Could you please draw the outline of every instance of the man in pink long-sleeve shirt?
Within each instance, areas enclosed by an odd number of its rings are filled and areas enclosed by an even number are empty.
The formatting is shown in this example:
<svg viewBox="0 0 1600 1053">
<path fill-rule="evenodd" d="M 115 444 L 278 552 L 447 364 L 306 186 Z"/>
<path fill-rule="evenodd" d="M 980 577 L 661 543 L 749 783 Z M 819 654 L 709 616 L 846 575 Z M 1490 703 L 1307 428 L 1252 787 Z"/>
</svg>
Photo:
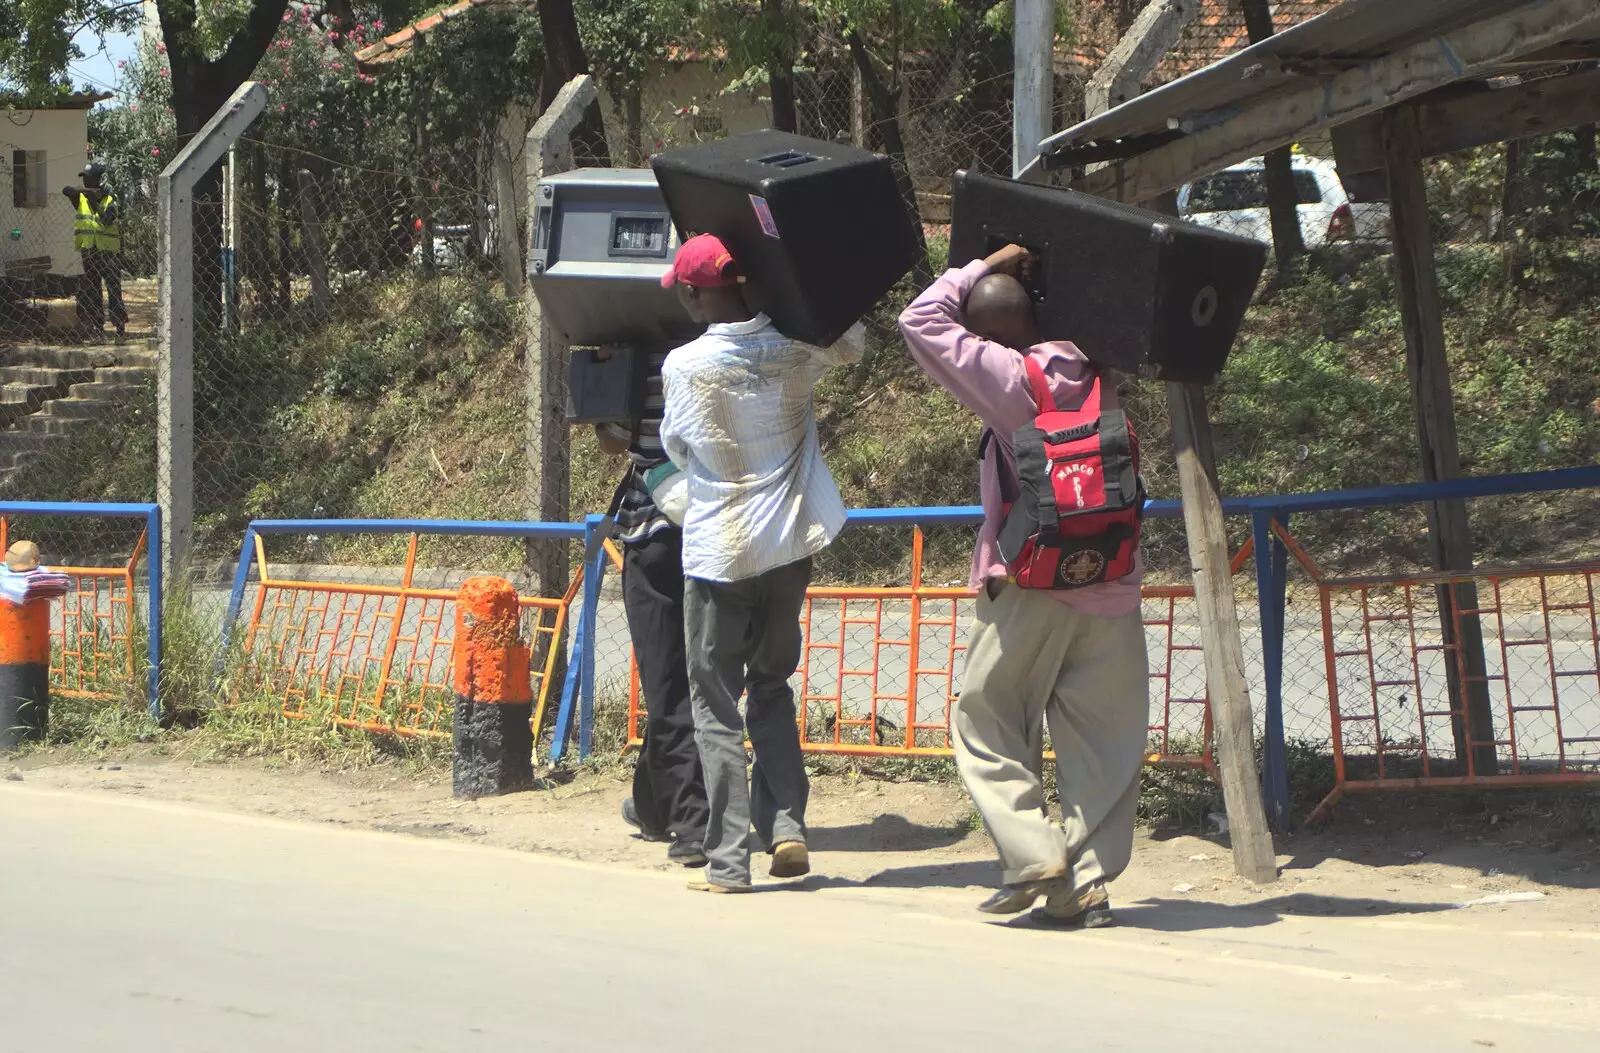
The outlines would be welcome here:
<svg viewBox="0 0 1600 1053">
<path fill-rule="evenodd" d="M 972 582 L 979 593 L 962 692 L 951 719 L 958 768 L 1001 857 L 1003 887 L 978 908 L 992 914 L 1017 914 L 1045 897 L 1038 921 L 1072 927 L 1106 925 L 1112 921 L 1106 887 L 1130 861 L 1140 773 L 1148 729 L 1148 672 L 1140 595 L 1140 570 L 1114 581 L 1059 591 L 1020 588 L 1010 581 L 996 540 L 1003 515 L 1002 478 L 1016 480 L 1011 436 L 1037 416 L 1024 356 L 1041 365 L 1058 408 L 1081 406 L 1095 379 L 1094 369 L 1073 343 L 1039 341 L 1030 301 L 1016 276 L 1027 264 L 1027 251 L 1014 245 L 939 278 L 900 315 L 900 326 L 912 355 L 927 373 L 979 417 L 991 432 L 979 470 L 984 516 L 973 561 Z M 1062 825 L 1047 818 L 1040 770 L 1046 722 L 1057 761 Z M 1103 405 L 1116 405 L 1111 383 L 1102 384 Z"/>
</svg>

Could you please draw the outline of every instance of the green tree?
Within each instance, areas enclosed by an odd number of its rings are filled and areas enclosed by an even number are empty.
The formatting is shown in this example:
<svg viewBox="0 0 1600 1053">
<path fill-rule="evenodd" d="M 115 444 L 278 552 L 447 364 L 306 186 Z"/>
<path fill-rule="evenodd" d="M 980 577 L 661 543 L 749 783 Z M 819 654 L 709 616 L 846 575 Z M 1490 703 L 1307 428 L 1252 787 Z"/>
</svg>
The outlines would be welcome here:
<svg viewBox="0 0 1600 1053">
<path fill-rule="evenodd" d="M 642 138 L 643 117 L 642 90 L 658 63 L 668 56 L 671 46 L 690 43 L 699 37 L 696 5 L 690 0 L 587 0 L 577 8 L 585 46 L 594 72 L 622 110 L 626 165 L 641 166 L 647 155 Z"/>
<path fill-rule="evenodd" d="M 966 85 L 958 118 L 970 132 L 971 156 L 951 159 L 956 163 L 983 171 L 1009 174 L 1011 170 L 1011 104 L 1014 64 L 1011 3 L 1006 0 L 953 0 L 952 5 L 957 24 L 954 34 L 954 49 L 961 62 Z"/>
<path fill-rule="evenodd" d="M 578 76 L 593 72 L 584 48 L 572 0 L 540 0 L 537 6 L 546 59 L 542 81 L 541 108 L 550 106 L 563 85 Z M 609 168 L 610 160 L 600 105 L 597 99 L 586 108 L 582 121 L 574 130 L 573 141 L 579 163 Z"/>
<path fill-rule="evenodd" d="M 819 0 L 818 11 L 838 24 L 866 94 L 871 119 L 870 136 L 891 160 L 902 196 L 914 219 L 918 249 L 915 276 L 919 284 L 927 284 L 932 278 L 915 185 L 912 180 L 899 116 L 903 89 L 903 63 L 907 54 L 914 51 L 948 52 L 953 46 L 952 35 L 960 24 L 953 7 L 938 0 Z"/>
<path fill-rule="evenodd" d="M 288 14 L 288 0 L 219 0 L 202 14 L 196 0 L 156 0 L 175 131 L 180 138 L 191 136 L 251 76 Z M 10 36 L 0 58 L 7 75 L 29 92 L 43 91 L 67 81 L 67 63 L 81 53 L 73 38 L 84 30 L 102 35 L 129 30 L 137 23 L 141 6 L 133 0 L 0 0 L 0 25 L 21 26 L 21 39 Z M 220 242 L 220 219 L 195 224 L 195 250 L 198 259 L 216 259 Z M 214 172 L 196 188 L 200 199 L 217 199 L 219 186 Z M 201 320 L 208 320 L 212 313 L 204 303 L 199 304 Z"/>
<path fill-rule="evenodd" d="M 218 4 L 202 18 L 196 0 L 155 0 L 172 83 L 172 105 L 177 135 L 186 138 L 194 134 L 252 74 L 288 16 L 288 0 L 252 0 Z"/>
<path fill-rule="evenodd" d="M 759 0 L 759 5 L 745 0 L 705 0 L 699 6 L 701 28 L 708 40 L 720 46 L 737 84 L 754 87 L 765 83 L 770 98 L 773 128 L 793 133 L 798 129 L 795 83 L 795 65 L 815 31 L 810 8 L 803 8 L 794 0 Z"/>
<path fill-rule="evenodd" d="M 0 0 L 0 97 L 9 105 L 24 106 L 39 105 L 71 90 L 68 63 L 86 57 L 75 39 L 80 33 L 100 36 L 131 31 L 139 21 L 140 3 L 135 0 Z"/>
</svg>

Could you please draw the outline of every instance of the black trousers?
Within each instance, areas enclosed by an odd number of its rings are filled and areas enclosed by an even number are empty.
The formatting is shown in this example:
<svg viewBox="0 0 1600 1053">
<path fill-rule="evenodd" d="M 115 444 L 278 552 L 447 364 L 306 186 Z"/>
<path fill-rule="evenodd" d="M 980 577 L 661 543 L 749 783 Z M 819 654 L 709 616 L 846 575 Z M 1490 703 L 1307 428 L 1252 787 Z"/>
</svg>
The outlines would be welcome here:
<svg viewBox="0 0 1600 1053">
<path fill-rule="evenodd" d="M 112 324 L 120 330 L 126 325 L 127 315 L 120 282 L 120 254 L 91 249 L 81 251 L 83 270 L 78 289 L 76 310 L 79 326 L 96 331 L 101 330 L 105 321 L 104 307 L 108 305 Z M 101 286 L 104 282 L 106 305 L 102 303 Z"/>
<path fill-rule="evenodd" d="M 683 610 L 684 580 L 681 557 L 682 531 L 670 526 L 641 541 L 625 545 L 622 578 L 624 602 L 647 713 L 643 748 L 634 772 L 633 799 L 639 819 L 647 829 L 672 833 L 679 841 L 703 841 L 709 811 L 690 703 Z"/>
</svg>

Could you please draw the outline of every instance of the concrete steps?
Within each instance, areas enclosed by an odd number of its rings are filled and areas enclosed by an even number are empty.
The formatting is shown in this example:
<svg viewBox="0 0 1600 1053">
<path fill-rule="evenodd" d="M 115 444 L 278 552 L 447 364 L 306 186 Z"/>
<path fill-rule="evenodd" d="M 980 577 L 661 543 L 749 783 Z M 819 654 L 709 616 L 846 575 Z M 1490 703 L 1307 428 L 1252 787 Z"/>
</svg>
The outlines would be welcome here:
<svg viewBox="0 0 1600 1053">
<path fill-rule="evenodd" d="M 71 456 L 73 434 L 95 421 L 116 416 L 128 402 L 142 395 L 152 381 L 158 355 L 146 345 L 69 347 L 23 345 L 0 349 L 0 496 L 27 500 L 31 495 L 15 491 L 16 476 L 23 466 L 37 461 Z"/>
<path fill-rule="evenodd" d="M 26 418 L 22 425 L 22 433 L 36 435 L 42 434 L 69 435 L 77 423 L 76 419 L 65 416 L 47 413 L 39 413 Z"/>
<path fill-rule="evenodd" d="M 144 385 L 96 380 L 72 385 L 68 399 L 59 401 L 67 401 L 75 399 L 92 400 L 101 400 L 112 403 L 131 401 L 144 392 Z"/>
<path fill-rule="evenodd" d="M 40 420 L 55 421 L 71 421 L 92 420 L 112 411 L 116 405 L 115 401 L 108 399 L 80 397 L 75 393 L 73 397 L 53 400 L 47 405 L 42 413 L 35 416 L 35 420 L 26 423 L 30 425 Z M 78 387 L 89 387 L 92 385 L 79 385 Z"/>
<path fill-rule="evenodd" d="M 53 366 L 25 363 L 0 365 L 0 428 L 8 427 L 20 419 L 37 412 L 51 400 L 68 397 L 72 385 L 96 380 L 95 369 L 76 366 Z"/>
<path fill-rule="evenodd" d="M 91 369 L 118 364 L 122 357 L 122 352 L 133 352 L 133 346 L 121 347 L 107 345 L 88 347 L 67 347 L 43 345 L 21 344 L 0 353 L 0 364 L 8 366 L 35 366 L 54 369 Z"/>
<path fill-rule="evenodd" d="M 0 365 L 0 383 L 8 387 L 16 385 L 51 388 L 67 383 L 77 383 L 95 379 L 95 369 L 65 369 L 31 365 Z"/>
</svg>

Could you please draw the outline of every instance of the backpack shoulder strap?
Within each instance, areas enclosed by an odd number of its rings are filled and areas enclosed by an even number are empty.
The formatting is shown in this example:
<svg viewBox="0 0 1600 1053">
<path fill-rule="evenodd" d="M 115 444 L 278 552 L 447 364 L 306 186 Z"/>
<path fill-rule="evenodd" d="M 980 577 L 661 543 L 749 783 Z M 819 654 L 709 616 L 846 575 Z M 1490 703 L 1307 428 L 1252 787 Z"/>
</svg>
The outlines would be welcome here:
<svg viewBox="0 0 1600 1053">
<path fill-rule="evenodd" d="M 1056 408 L 1047 377 L 1038 361 L 1025 351 L 1022 356 L 1037 414 L 1049 412 Z"/>
<path fill-rule="evenodd" d="M 1091 366 L 1091 378 L 1089 390 L 1082 405 L 1080 412 L 1093 419 L 1098 419 L 1102 411 L 1102 380 L 1098 371 Z"/>
<path fill-rule="evenodd" d="M 1056 403 L 1043 367 L 1032 355 L 1023 354 L 1024 363 L 1037 413 L 1042 414 L 1060 409 Z M 1093 418 L 1098 418 L 1101 412 L 1101 379 L 1099 373 L 1091 367 L 1091 384 L 1079 412 Z"/>
</svg>

